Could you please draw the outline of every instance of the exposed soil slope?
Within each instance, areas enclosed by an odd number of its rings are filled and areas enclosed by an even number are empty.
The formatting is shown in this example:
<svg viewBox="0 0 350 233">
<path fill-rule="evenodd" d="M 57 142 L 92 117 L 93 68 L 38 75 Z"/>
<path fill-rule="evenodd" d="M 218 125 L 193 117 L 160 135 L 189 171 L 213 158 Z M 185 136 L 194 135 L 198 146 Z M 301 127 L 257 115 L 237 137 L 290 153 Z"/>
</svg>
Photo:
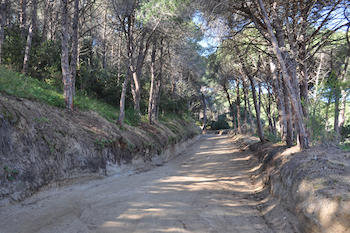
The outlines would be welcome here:
<svg viewBox="0 0 350 233">
<path fill-rule="evenodd" d="M 263 144 L 259 143 L 257 138 L 246 136 L 235 136 L 234 139 L 242 148 L 246 149 L 250 148 L 255 154 L 260 161 L 260 165 L 254 176 L 255 180 L 263 182 L 266 193 L 260 192 L 261 199 L 274 197 L 280 200 L 278 204 L 281 204 L 298 218 L 295 224 L 300 232 L 317 233 L 350 233 L 350 153 L 334 147 L 318 146 L 300 153 L 296 147 L 289 148 L 276 144 L 269 143 Z M 266 206 L 261 206 L 267 217 L 276 215 L 273 209 L 270 209 L 270 203 Z"/>
<path fill-rule="evenodd" d="M 255 199 L 255 194 L 260 187 L 251 183 L 251 176 L 257 168 L 257 160 L 253 157 L 251 152 L 242 152 L 233 144 L 231 139 L 227 136 L 208 135 L 202 137 L 201 140 L 189 147 L 184 153 L 160 167 L 155 168 L 149 171 L 129 176 L 111 177 L 81 185 L 72 186 L 40 193 L 19 204 L 0 209 L 0 228 L 3 233 L 17 233 L 21 232 L 32 233 L 58 232 L 73 233 L 82 232 L 86 233 L 99 232 L 141 232 L 196 232 L 201 233 L 212 232 L 263 233 L 278 232 L 285 233 L 294 232 L 289 222 L 290 218 L 283 220 L 287 216 L 283 211 L 275 220 L 275 224 L 270 226 L 257 208 L 262 202 Z"/>
<path fill-rule="evenodd" d="M 0 207 L 12 200 L 21 200 L 37 191 L 42 187 L 50 183 L 84 175 L 97 174 L 105 175 L 115 171 L 115 169 L 107 169 L 113 164 L 118 164 L 114 168 L 119 168 L 126 164 L 134 164 L 143 167 L 152 160 L 156 159 L 161 152 L 178 142 L 192 137 L 199 133 L 199 129 L 195 127 L 194 123 L 181 120 L 172 120 L 165 123 L 152 126 L 144 124 L 139 127 L 126 126 L 122 131 L 114 124 L 106 120 L 93 112 L 75 111 L 73 114 L 62 109 L 46 105 L 38 102 L 7 96 L 0 94 Z"/>
</svg>

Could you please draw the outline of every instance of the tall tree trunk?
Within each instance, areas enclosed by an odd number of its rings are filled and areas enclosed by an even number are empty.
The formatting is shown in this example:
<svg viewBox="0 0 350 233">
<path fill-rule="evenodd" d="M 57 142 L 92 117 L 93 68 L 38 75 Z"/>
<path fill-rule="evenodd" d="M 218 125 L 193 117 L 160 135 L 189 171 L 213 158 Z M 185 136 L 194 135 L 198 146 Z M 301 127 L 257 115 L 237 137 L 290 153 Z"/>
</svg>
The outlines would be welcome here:
<svg viewBox="0 0 350 233">
<path fill-rule="evenodd" d="M 233 127 L 235 130 L 236 120 L 235 122 L 234 108 L 233 104 L 231 100 L 230 95 L 228 91 L 226 79 L 225 82 L 222 84 L 224 92 L 225 92 L 227 100 L 229 104 L 230 112 L 230 114 L 232 118 Z"/>
<path fill-rule="evenodd" d="M 286 142 L 287 146 L 292 146 L 293 144 L 293 117 L 291 109 L 291 105 L 287 92 L 287 88 L 283 80 L 282 82 L 284 94 L 284 101 L 286 120 L 287 124 L 286 133 Z"/>
<path fill-rule="evenodd" d="M 69 34 L 68 16 L 69 12 L 68 7 L 68 0 L 61 0 L 62 22 L 62 28 L 61 49 L 61 62 L 62 76 L 64 87 L 64 96 L 66 108 L 72 111 L 73 111 L 73 99 L 72 84 L 70 68 L 69 61 L 69 37 L 68 32 Z"/>
<path fill-rule="evenodd" d="M 31 25 L 30 25 L 27 36 L 27 39 L 26 44 L 24 57 L 23 64 L 22 72 L 23 74 L 27 74 L 29 60 L 31 47 L 32 43 L 33 30 L 33 26 Z"/>
<path fill-rule="evenodd" d="M 335 99 L 334 116 L 334 130 L 337 135 L 340 135 L 339 126 L 338 121 L 339 123 L 339 107 L 340 91 L 340 86 L 339 88 L 338 83 L 335 83 L 336 87 L 334 89 L 334 93 L 333 95 Z"/>
<path fill-rule="evenodd" d="M 331 101 L 331 96 L 329 93 L 327 102 L 326 106 L 325 121 L 325 127 L 327 130 L 328 126 L 329 114 L 329 108 Z"/>
<path fill-rule="evenodd" d="M 260 110 L 256 94 L 256 91 L 254 81 L 252 77 L 248 76 L 248 78 L 249 78 L 252 91 L 254 107 L 255 107 L 257 122 L 257 132 L 261 142 L 263 142 L 265 141 L 264 136 L 264 134 L 261 122 L 260 115 Z"/>
<path fill-rule="evenodd" d="M 128 74 L 127 74 L 123 83 L 121 95 L 120 100 L 120 110 L 118 119 L 118 123 L 121 127 L 123 125 L 125 117 L 125 101 L 126 95 L 128 84 L 130 80 L 130 71 L 128 71 Z"/>
<path fill-rule="evenodd" d="M 202 131 L 206 132 L 205 131 L 207 126 L 207 111 L 206 107 L 207 108 L 205 96 L 203 93 L 201 93 L 202 97 L 203 114 Z"/>
<path fill-rule="evenodd" d="M 25 49 L 25 51 L 23 63 L 22 73 L 26 74 L 28 70 L 28 65 L 30 57 L 30 52 L 32 45 L 32 40 L 33 34 L 36 28 L 37 9 L 37 0 L 32 0 L 32 8 L 31 19 L 31 23 L 29 27 Z"/>
<path fill-rule="evenodd" d="M 324 57 L 324 53 L 321 53 L 320 61 L 316 74 L 315 89 L 314 87 L 313 99 L 312 116 L 312 121 L 315 121 L 316 107 L 317 109 L 319 101 L 319 97 L 318 90 L 319 92 L 320 75 L 322 67 Z"/>
<path fill-rule="evenodd" d="M 285 106 L 283 95 L 283 85 L 281 85 L 281 83 L 278 71 L 277 71 L 275 63 L 272 61 L 270 61 L 270 68 L 273 80 L 273 86 L 277 102 L 277 106 L 279 119 L 280 130 L 280 134 L 282 141 L 286 142 L 287 132 L 287 124 Z"/>
<path fill-rule="evenodd" d="M 248 112 L 247 99 L 248 97 L 246 91 L 247 91 L 246 88 L 245 80 L 243 78 L 242 82 L 244 98 L 244 126 L 245 130 L 244 128 L 244 133 L 246 133 L 246 131 L 248 123 Z"/>
<path fill-rule="evenodd" d="M 252 114 L 251 110 L 251 106 L 249 96 L 249 91 L 247 85 L 245 81 L 245 78 L 243 81 L 243 85 L 244 91 L 246 98 L 245 96 L 247 103 L 247 115 L 248 123 L 250 126 L 250 131 L 252 131 L 253 125 Z"/>
<path fill-rule="evenodd" d="M 106 36 L 107 32 L 107 9 L 106 7 L 104 14 L 103 29 L 103 33 L 102 44 L 103 42 L 102 51 L 103 49 L 102 54 L 103 52 L 102 57 L 102 68 L 105 69 L 106 69 L 107 62 L 106 61 L 107 57 L 106 59 L 107 49 L 107 38 L 106 40 L 107 34 Z"/>
<path fill-rule="evenodd" d="M 79 0 L 74 0 L 74 13 L 72 25 L 72 42 L 71 40 L 72 46 L 72 50 L 70 66 L 70 72 L 72 83 L 72 90 L 73 98 L 75 95 L 76 88 L 75 85 L 76 75 L 78 56 L 78 47 L 79 39 L 78 41 L 79 23 Z"/>
<path fill-rule="evenodd" d="M 6 16 L 7 0 L 1 0 L 0 3 L 0 66 L 2 63 L 3 45 L 4 43 L 5 35 L 4 31 L 6 23 Z"/>
<path fill-rule="evenodd" d="M 339 116 L 339 128 L 342 128 L 344 126 L 345 122 L 346 118 L 345 120 L 346 104 L 346 100 L 348 96 L 348 94 L 345 90 L 341 90 L 341 98 L 342 98 L 340 111 Z"/>
<path fill-rule="evenodd" d="M 242 133 L 241 126 L 241 121 L 240 117 L 241 119 L 240 110 L 240 92 L 239 81 L 237 78 L 236 83 L 236 95 L 237 95 L 236 99 L 236 103 L 237 119 L 237 131 L 238 133 Z"/>
<path fill-rule="evenodd" d="M 296 90 L 294 89 L 293 85 L 296 81 L 294 77 L 290 75 L 287 66 L 286 62 L 283 57 L 280 49 L 278 45 L 276 37 L 273 30 L 262 0 L 258 0 L 259 6 L 271 40 L 273 50 L 280 64 L 282 73 L 287 89 L 288 95 L 290 98 L 291 103 L 296 120 L 295 123 L 297 127 L 298 131 L 298 141 L 300 149 L 305 149 L 309 148 L 309 140 L 306 128 L 304 122 L 304 118 L 300 99 L 300 96 L 297 96 Z"/>
<path fill-rule="evenodd" d="M 20 15 L 19 17 L 20 23 L 21 36 L 24 40 L 26 33 L 27 16 L 26 10 L 27 6 L 27 0 L 20 0 L 20 8 L 21 6 Z"/>
<path fill-rule="evenodd" d="M 267 98 L 268 98 L 266 110 L 266 112 L 268 119 L 269 123 L 269 127 L 270 133 L 273 133 L 271 134 L 276 135 L 276 131 L 274 125 L 274 121 L 271 109 L 272 102 L 272 98 L 271 89 L 269 85 L 267 89 L 268 91 L 267 95 L 268 94 Z"/>
<path fill-rule="evenodd" d="M 155 98 L 156 98 L 155 94 L 156 80 L 156 63 L 155 65 L 156 59 L 156 50 L 157 42 L 158 41 L 154 40 L 151 56 L 151 69 L 150 67 L 151 75 L 151 83 L 149 96 L 148 111 L 148 116 L 149 124 L 153 124 L 154 111 L 155 105 L 154 107 L 155 102 Z"/>
<path fill-rule="evenodd" d="M 48 36 L 48 29 L 49 19 L 51 18 L 52 12 L 52 4 L 50 0 L 46 0 L 42 2 L 44 3 L 43 18 L 43 26 L 41 38 L 42 42 L 46 41 Z"/>
<path fill-rule="evenodd" d="M 301 36 L 301 37 L 299 53 L 299 70 L 301 78 L 300 85 L 300 96 L 302 103 L 302 108 L 304 117 L 307 119 L 309 114 L 308 113 L 309 98 L 308 97 L 308 78 L 309 80 L 307 66 L 306 44 L 304 35 Z"/>
<path fill-rule="evenodd" d="M 162 77 L 163 73 L 163 55 L 164 57 L 163 50 L 164 52 L 163 43 L 163 39 L 161 39 L 160 42 L 160 59 L 159 72 L 157 76 L 156 83 L 155 94 L 156 98 L 154 98 L 154 102 L 155 101 L 153 105 L 154 105 L 154 119 L 157 120 L 158 120 L 159 114 L 160 103 L 161 93 Z"/>
<path fill-rule="evenodd" d="M 350 24 L 347 29 L 346 35 L 347 45 L 348 46 L 347 51 L 347 55 L 344 62 L 344 68 L 341 74 L 341 79 L 343 83 L 346 83 L 348 80 L 347 71 L 348 73 L 348 68 L 350 60 L 350 40 L 349 36 Z M 345 116 L 346 100 L 348 96 L 349 93 L 344 89 L 344 86 L 342 86 L 341 91 L 341 99 L 342 97 L 340 112 L 338 125 L 340 129 L 341 128 L 344 126 L 345 120 Z"/>
</svg>

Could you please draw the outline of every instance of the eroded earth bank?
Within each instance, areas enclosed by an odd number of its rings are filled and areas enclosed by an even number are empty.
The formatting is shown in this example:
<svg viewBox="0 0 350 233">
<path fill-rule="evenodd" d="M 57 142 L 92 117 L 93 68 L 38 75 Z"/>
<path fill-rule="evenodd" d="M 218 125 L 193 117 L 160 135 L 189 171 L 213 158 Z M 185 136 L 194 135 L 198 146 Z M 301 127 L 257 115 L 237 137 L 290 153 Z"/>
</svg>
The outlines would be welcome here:
<svg viewBox="0 0 350 233">
<path fill-rule="evenodd" d="M 104 179 L 48 190 L 37 194 L 20 203 L 0 208 L 0 228 L 2 233 L 35 232 L 127 232 L 250 232 L 295 232 L 295 219 L 271 200 L 264 198 L 258 195 L 263 189 L 260 182 L 252 183 L 252 177 L 258 168 L 258 162 L 252 155 L 251 151 L 241 151 L 229 136 L 208 135 L 203 137 L 198 141 L 187 148 L 184 152 L 168 162 L 151 170 L 130 175 L 112 176 Z M 278 215 L 265 217 L 262 210 L 266 208 L 266 202 Z"/>
</svg>

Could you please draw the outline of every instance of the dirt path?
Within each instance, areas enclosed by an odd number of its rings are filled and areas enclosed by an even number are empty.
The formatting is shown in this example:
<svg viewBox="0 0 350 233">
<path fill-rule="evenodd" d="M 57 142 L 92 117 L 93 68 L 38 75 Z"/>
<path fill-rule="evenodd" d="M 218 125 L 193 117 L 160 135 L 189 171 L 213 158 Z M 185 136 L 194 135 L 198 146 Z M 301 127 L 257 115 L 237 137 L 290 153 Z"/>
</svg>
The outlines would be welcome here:
<svg viewBox="0 0 350 233">
<path fill-rule="evenodd" d="M 259 203 L 251 198 L 255 187 L 251 185 L 249 177 L 252 166 L 249 162 L 249 153 L 238 151 L 226 136 L 205 136 L 198 142 L 189 147 L 187 151 L 163 166 L 155 168 L 150 171 L 129 176 L 112 177 L 87 183 L 44 192 L 37 195 L 19 204 L 6 207 L 0 209 L 0 233 L 14 233 L 55 232 L 59 233 L 118 232 L 196 232 L 200 233 L 211 232 L 238 232 L 257 233 L 274 232 L 267 225 L 256 207 Z"/>
</svg>

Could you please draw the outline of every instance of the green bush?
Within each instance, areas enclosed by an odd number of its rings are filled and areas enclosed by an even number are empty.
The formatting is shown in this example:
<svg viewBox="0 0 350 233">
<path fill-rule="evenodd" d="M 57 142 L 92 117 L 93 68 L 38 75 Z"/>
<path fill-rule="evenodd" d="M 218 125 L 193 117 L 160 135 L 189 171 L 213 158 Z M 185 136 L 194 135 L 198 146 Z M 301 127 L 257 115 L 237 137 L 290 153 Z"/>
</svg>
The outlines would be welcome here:
<svg viewBox="0 0 350 233">
<path fill-rule="evenodd" d="M 230 127 L 227 121 L 226 114 L 224 114 L 219 116 L 217 121 L 212 121 L 209 125 L 212 130 L 218 130 L 225 129 L 229 129 Z"/>
<path fill-rule="evenodd" d="M 348 138 L 350 138 L 350 125 L 346 125 L 346 126 L 341 127 L 340 132 L 343 139 Z"/>
</svg>

